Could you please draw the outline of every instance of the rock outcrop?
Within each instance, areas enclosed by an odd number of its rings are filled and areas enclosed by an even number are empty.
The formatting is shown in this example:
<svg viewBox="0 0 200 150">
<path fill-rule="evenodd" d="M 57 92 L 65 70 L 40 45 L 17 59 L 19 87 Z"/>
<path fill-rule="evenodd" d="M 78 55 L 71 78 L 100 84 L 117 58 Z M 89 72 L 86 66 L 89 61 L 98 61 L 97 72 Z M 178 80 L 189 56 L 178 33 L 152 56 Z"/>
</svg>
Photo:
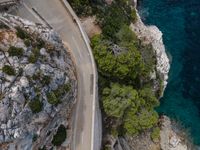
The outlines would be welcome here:
<svg viewBox="0 0 200 150">
<path fill-rule="evenodd" d="M 67 118 L 70 111 L 75 100 L 76 94 L 76 78 L 74 74 L 75 70 L 69 53 L 66 50 L 57 34 L 52 30 L 39 24 L 35 24 L 26 20 L 24 20 L 18 17 L 6 14 L 0 14 L 0 21 L 1 26 L 0 31 L 0 149 L 7 149 L 11 150 L 15 148 L 24 150 L 37 149 L 45 145 L 48 150 L 53 146 L 51 142 L 58 127 L 62 124 L 67 128 L 69 123 Z M 8 66 L 6 71 L 6 66 Z"/>
<path fill-rule="evenodd" d="M 169 59 L 168 59 L 162 37 L 162 33 L 157 27 L 152 25 L 150 26 L 146 26 L 142 21 L 138 13 L 137 14 L 138 18 L 136 22 L 137 23 L 131 24 L 131 27 L 134 32 L 135 32 L 139 39 L 141 39 L 144 43 L 149 44 L 151 44 L 154 50 L 155 50 L 157 62 L 156 67 L 156 71 L 161 77 L 163 81 L 163 88 L 162 92 L 166 88 L 168 76 L 169 71 L 170 67 Z M 157 77 L 155 76 L 155 78 L 159 78 Z"/>
<path fill-rule="evenodd" d="M 161 149 L 164 150 L 186 150 L 188 149 L 186 144 L 184 144 L 184 143 L 180 136 L 178 135 L 177 134 L 172 128 L 171 120 L 166 116 L 162 116 L 162 121 L 161 119 L 162 125 L 160 135 L 160 141 Z"/>
</svg>

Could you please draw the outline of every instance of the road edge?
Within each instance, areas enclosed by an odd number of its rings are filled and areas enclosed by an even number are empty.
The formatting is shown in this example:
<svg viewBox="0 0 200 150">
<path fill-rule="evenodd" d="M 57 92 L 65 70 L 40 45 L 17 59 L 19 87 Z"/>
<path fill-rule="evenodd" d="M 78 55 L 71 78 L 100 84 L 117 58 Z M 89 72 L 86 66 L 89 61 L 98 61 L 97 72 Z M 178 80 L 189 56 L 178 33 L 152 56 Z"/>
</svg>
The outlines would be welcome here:
<svg viewBox="0 0 200 150">
<path fill-rule="evenodd" d="M 89 52 L 92 64 L 93 72 L 93 106 L 92 111 L 93 109 L 92 120 L 92 127 L 91 146 L 91 150 L 100 150 L 101 146 L 102 131 L 101 118 L 101 113 L 99 108 L 98 95 L 98 75 L 95 62 L 93 55 L 92 50 L 89 43 L 90 43 L 90 41 L 87 35 L 81 25 L 81 23 L 79 19 L 68 2 L 66 1 L 68 0 L 60 0 L 65 6 L 67 10 L 68 10 L 76 24 L 77 24 L 83 38 Z M 99 139 L 95 140 L 95 129 L 94 131 L 95 125 L 97 125 L 98 131 L 99 129 L 99 133 L 98 133 L 97 133 L 96 137 L 98 136 Z M 95 122 L 95 120 L 97 120 L 97 124 Z M 97 135 L 99 134 L 99 136 Z"/>
</svg>

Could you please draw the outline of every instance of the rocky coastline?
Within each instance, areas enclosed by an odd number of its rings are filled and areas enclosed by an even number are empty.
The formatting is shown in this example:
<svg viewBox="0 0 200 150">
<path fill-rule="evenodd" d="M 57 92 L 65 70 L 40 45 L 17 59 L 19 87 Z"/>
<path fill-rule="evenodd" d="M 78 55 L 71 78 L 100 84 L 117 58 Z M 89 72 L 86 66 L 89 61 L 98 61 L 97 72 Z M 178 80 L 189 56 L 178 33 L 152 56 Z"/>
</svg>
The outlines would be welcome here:
<svg viewBox="0 0 200 150">
<path fill-rule="evenodd" d="M 153 48 L 155 51 L 157 61 L 156 68 L 155 72 L 152 74 L 152 78 L 155 79 L 159 78 L 160 77 L 163 82 L 162 85 L 163 87 L 161 95 L 162 96 L 165 89 L 167 85 L 168 75 L 170 67 L 170 64 L 168 56 L 167 56 L 164 44 L 163 45 L 162 33 L 155 25 L 147 26 L 143 23 L 137 10 L 136 8 L 137 17 L 138 15 L 136 23 L 130 25 L 132 30 L 135 32 L 139 39 L 145 43 L 146 44 L 151 44 Z M 136 0 L 135 3 L 137 3 Z M 136 4 L 135 6 L 137 6 Z"/>
<path fill-rule="evenodd" d="M 154 79 L 158 78 L 158 76 L 157 75 L 161 76 L 161 80 L 163 81 L 163 87 L 161 96 L 162 96 L 167 85 L 168 75 L 170 68 L 170 62 L 168 56 L 167 56 L 165 47 L 163 41 L 162 37 L 162 33 L 156 26 L 152 25 L 148 26 L 143 23 L 139 14 L 137 8 L 136 9 L 136 11 L 138 18 L 137 22 L 131 25 L 132 30 L 135 32 L 139 39 L 143 41 L 148 44 L 152 44 L 153 49 L 155 50 L 157 62 L 155 72 L 157 72 L 156 76 L 154 72 Z M 162 150 L 186 150 L 190 148 L 186 145 L 186 139 L 185 139 L 176 133 L 176 130 L 172 123 L 170 118 L 166 116 L 161 116 L 161 121 L 160 119 L 161 127 L 160 136 L 160 140 L 159 144 L 157 143 Z M 135 5 L 136 8 L 137 7 L 137 0 L 134 0 Z"/>
</svg>

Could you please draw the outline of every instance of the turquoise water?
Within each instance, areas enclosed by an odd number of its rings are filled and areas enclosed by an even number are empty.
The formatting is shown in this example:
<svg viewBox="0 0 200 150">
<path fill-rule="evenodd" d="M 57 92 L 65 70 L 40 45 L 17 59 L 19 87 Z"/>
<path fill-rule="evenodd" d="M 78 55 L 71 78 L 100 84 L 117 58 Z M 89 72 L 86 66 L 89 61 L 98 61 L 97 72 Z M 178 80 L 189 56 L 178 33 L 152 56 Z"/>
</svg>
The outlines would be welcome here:
<svg viewBox="0 0 200 150">
<path fill-rule="evenodd" d="M 139 10 L 143 20 L 147 24 L 153 24 L 157 26 L 163 33 L 164 43 L 172 61 L 171 66 L 169 81 L 164 96 L 161 100 L 161 104 L 158 110 L 159 113 L 168 115 L 168 116 L 181 122 L 186 129 L 188 129 L 195 144 L 200 145 L 200 0 L 139 0 Z"/>
</svg>

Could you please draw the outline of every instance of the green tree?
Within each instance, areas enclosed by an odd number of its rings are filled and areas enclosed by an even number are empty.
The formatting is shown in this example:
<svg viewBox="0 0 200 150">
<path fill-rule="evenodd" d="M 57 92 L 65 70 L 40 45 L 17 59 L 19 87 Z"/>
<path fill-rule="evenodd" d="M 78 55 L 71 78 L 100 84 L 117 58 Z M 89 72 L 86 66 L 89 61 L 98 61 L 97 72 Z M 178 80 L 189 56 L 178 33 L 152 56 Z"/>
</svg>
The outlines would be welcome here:
<svg viewBox="0 0 200 150">
<path fill-rule="evenodd" d="M 38 97 L 34 99 L 35 100 L 30 101 L 29 106 L 30 107 L 32 112 L 34 113 L 38 113 L 38 112 L 42 111 L 43 104 L 39 99 Z"/>
<path fill-rule="evenodd" d="M 139 91 L 139 96 L 145 100 L 145 103 L 146 107 L 150 108 L 154 107 L 159 106 L 159 101 L 156 97 L 154 93 L 151 88 L 143 88 L 143 89 Z"/>
<path fill-rule="evenodd" d="M 56 146 L 60 146 L 65 140 L 67 136 L 66 129 L 64 125 L 60 125 L 58 128 L 57 132 L 54 136 L 52 142 L 52 144 Z"/>
<path fill-rule="evenodd" d="M 26 31 L 20 27 L 18 25 L 16 28 L 17 33 L 16 31 L 16 33 L 19 38 L 24 39 L 29 39 L 30 37 L 30 36 L 27 31 Z"/>
<path fill-rule="evenodd" d="M 120 45 L 125 46 L 130 43 L 132 43 L 137 44 L 138 42 L 137 36 L 135 34 L 130 28 L 128 25 L 123 25 L 121 29 L 120 29 L 116 35 L 117 40 Z"/>
<path fill-rule="evenodd" d="M 108 77 L 113 77 L 113 78 L 122 80 L 125 79 L 129 80 L 133 80 L 138 76 L 141 74 L 144 69 L 144 65 L 141 56 L 139 52 L 134 45 L 134 43 L 127 44 L 125 52 L 119 53 L 121 54 L 115 55 L 113 53 L 113 48 L 109 41 L 105 40 L 100 36 L 95 36 L 92 40 L 92 44 L 94 56 L 97 63 L 99 72 Z"/>
<path fill-rule="evenodd" d="M 115 84 L 111 84 L 111 88 L 106 88 L 103 90 L 102 97 L 104 110 L 108 116 L 117 117 L 115 118 L 120 118 L 123 116 L 126 109 L 133 106 L 137 109 L 138 104 L 137 103 L 138 95 L 137 91 L 132 88 L 133 87 L 127 86 L 122 86 L 116 83 Z"/>
<path fill-rule="evenodd" d="M 130 109 L 125 116 L 124 124 L 124 128 L 127 134 L 131 135 L 135 135 L 147 129 L 152 128 L 156 123 L 157 125 L 158 119 L 158 114 L 153 110 L 148 110 L 150 111 L 145 110 L 137 111 L 137 113 L 134 109 Z"/>
</svg>

